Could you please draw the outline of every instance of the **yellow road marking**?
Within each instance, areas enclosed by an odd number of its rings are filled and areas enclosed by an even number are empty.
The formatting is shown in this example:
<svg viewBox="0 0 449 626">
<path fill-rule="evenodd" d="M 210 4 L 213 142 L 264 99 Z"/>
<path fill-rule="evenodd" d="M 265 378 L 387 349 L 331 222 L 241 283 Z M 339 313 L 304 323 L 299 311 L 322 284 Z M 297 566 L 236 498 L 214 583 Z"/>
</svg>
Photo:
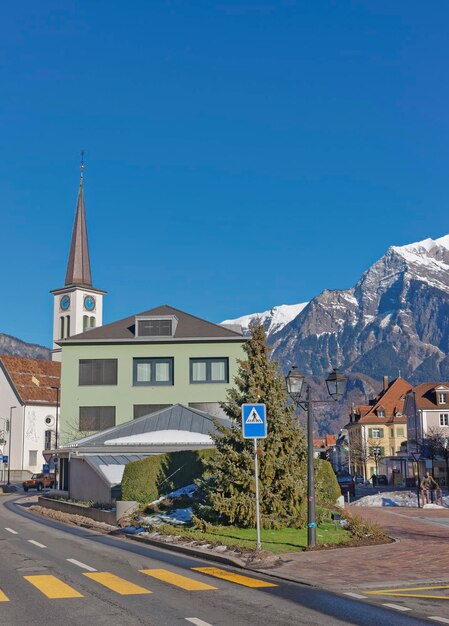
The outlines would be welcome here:
<svg viewBox="0 0 449 626">
<path fill-rule="evenodd" d="M 6 595 L 5 593 L 0 590 L 0 602 L 5 602 L 9 601 L 9 599 Z"/>
<path fill-rule="evenodd" d="M 449 589 L 449 585 L 439 585 L 437 586 L 426 586 L 422 587 L 402 588 L 395 589 L 395 588 L 384 590 L 368 591 L 363 592 L 369 594 L 386 594 L 399 592 L 406 591 L 419 591 L 424 590 L 445 589 Z"/>
<path fill-rule="evenodd" d="M 68 598 L 83 597 L 82 594 L 54 576 L 50 575 L 36 575 L 32 576 L 25 576 L 24 578 L 33 585 L 40 591 L 49 598 L 53 599 Z"/>
<path fill-rule="evenodd" d="M 186 590 L 192 591 L 201 590 L 214 590 L 217 588 L 212 586 L 184 576 L 176 574 L 164 569 L 148 569 L 144 570 L 138 570 L 142 573 Z"/>
<path fill-rule="evenodd" d="M 198 571 L 212 576 L 252 588 L 270 587 L 274 587 L 278 586 L 275 584 L 233 573 L 219 568 L 211 567 L 203 567 L 201 568 L 191 568 L 195 571 Z"/>
<path fill-rule="evenodd" d="M 151 591 L 108 572 L 90 572 L 82 574 L 85 576 L 122 595 L 128 595 L 149 594 L 153 593 Z"/>
<path fill-rule="evenodd" d="M 387 594 L 383 594 L 385 595 L 393 597 L 404 597 L 417 598 L 438 599 L 449 600 L 449 596 L 427 595 L 421 594 L 417 594 L 395 593 L 389 593 Z"/>
<path fill-rule="evenodd" d="M 157 579 L 183 589 L 187 589 L 187 591 L 202 591 L 206 589 L 216 589 L 216 587 L 212 587 L 212 585 L 207 585 L 191 578 L 187 578 L 187 576 L 182 576 L 179 574 L 175 574 L 165 569 L 141 569 L 140 572 Z"/>
</svg>

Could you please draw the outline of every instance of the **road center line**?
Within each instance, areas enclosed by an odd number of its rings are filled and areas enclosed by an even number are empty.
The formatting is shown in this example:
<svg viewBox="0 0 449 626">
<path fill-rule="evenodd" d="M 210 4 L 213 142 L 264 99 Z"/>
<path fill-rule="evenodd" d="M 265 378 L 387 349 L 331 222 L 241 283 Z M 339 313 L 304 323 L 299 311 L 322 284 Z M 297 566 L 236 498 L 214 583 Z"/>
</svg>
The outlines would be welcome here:
<svg viewBox="0 0 449 626">
<path fill-rule="evenodd" d="M 33 543 L 32 544 L 37 546 L 38 547 L 44 548 L 48 547 L 34 540 L 28 540 L 29 543 Z"/>
<path fill-rule="evenodd" d="M 398 605 L 391 603 L 383 603 L 383 606 L 401 611 L 408 611 L 412 610 L 410 608 L 399 605 Z"/>
<path fill-rule="evenodd" d="M 212 625 L 198 618 L 192 617 L 190 618 L 185 618 L 186 620 L 187 621 L 192 623 L 196 625 L 197 626 L 212 626 Z"/>
<path fill-rule="evenodd" d="M 351 592 L 345 592 L 344 595 L 352 597 L 359 599 L 366 599 L 366 596 L 359 594 Z"/>
<path fill-rule="evenodd" d="M 96 569 L 77 560 L 76 559 L 68 558 L 67 561 L 75 565 L 88 571 L 94 572 L 98 571 Z"/>
<path fill-rule="evenodd" d="M 13 534 L 18 534 L 18 532 L 10 528 L 6 527 L 5 530 Z"/>
</svg>

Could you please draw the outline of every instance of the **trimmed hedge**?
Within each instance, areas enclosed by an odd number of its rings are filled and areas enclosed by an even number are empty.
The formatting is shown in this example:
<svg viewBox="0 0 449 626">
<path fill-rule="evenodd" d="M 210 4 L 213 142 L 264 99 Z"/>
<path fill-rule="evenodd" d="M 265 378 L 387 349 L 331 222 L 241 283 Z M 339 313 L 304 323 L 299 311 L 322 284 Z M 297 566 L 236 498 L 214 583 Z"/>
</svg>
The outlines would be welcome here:
<svg viewBox="0 0 449 626">
<path fill-rule="evenodd" d="M 215 454 L 215 449 L 211 449 L 192 451 L 183 451 L 164 454 L 154 455 L 138 461 L 128 463 L 125 468 L 122 481 L 122 500 L 135 500 L 142 504 L 146 504 L 171 491 L 192 483 L 203 474 L 203 459 L 207 459 Z"/>
<path fill-rule="evenodd" d="M 320 459 L 316 459 L 314 468 L 315 470 L 315 484 L 317 499 L 322 503 L 334 505 L 339 497 L 341 496 L 341 490 L 332 466 L 328 461 Z"/>
</svg>

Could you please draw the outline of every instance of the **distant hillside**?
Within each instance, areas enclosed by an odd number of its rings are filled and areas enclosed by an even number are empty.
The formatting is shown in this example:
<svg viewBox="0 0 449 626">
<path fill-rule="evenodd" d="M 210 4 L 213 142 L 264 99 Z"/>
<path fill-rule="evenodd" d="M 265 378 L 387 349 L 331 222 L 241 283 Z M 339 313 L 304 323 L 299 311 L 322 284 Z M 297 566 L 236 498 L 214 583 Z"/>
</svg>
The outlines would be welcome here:
<svg viewBox="0 0 449 626">
<path fill-rule="evenodd" d="M 51 360 L 51 350 L 43 346 L 27 343 L 15 337 L 6 334 L 0 333 L 0 354 L 2 354 L 47 360 Z"/>
</svg>

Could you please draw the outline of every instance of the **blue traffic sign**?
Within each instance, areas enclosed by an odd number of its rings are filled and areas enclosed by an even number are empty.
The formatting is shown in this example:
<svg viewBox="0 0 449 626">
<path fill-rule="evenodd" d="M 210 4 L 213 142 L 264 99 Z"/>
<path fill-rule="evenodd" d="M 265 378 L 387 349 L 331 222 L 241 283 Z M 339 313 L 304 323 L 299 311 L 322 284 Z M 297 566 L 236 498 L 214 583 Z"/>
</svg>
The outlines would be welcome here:
<svg viewBox="0 0 449 626">
<path fill-rule="evenodd" d="M 43 464 L 43 471 L 44 475 L 49 474 L 50 470 L 50 465 L 48 464 Z"/>
<path fill-rule="evenodd" d="M 242 426 L 243 436 L 245 439 L 254 438 L 267 438 L 267 429 L 266 408 L 265 404 L 242 404 Z"/>
<path fill-rule="evenodd" d="M 7 455 L 3 455 L 3 462 L 4 464 L 8 464 L 8 457 Z"/>
</svg>

